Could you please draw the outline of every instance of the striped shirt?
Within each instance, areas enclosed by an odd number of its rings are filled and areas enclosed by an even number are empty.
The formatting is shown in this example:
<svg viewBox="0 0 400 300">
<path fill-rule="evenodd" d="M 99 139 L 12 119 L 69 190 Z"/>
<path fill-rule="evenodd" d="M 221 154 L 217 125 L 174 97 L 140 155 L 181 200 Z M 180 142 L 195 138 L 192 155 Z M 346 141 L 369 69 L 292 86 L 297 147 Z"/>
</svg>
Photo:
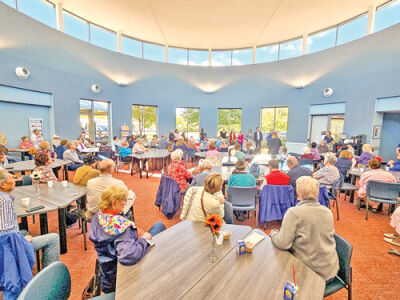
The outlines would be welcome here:
<svg viewBox="0 0 400 300">
<path fill-rule="evenodd" d="M 7 193 L 3 192 L 0 191 L 0 234 L 3 234 L 11 232 L 18 232 L 19 230 L 17 219 L 17 217 L 14 206 L 14 197 L 11 195 Z"/>
</svg>

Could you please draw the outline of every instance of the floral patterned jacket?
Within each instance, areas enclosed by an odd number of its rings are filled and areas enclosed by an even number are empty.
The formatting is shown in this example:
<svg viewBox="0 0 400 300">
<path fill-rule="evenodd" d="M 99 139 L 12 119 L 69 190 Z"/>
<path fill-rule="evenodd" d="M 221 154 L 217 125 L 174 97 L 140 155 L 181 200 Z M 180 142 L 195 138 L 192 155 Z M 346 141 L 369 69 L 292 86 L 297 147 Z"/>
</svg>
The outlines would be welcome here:
<svg viewBox="0 0 400 300">
<path fill-rule="evenodd" d="M 182 161 L 174 161 L 169 165 L 168 170 L 168 176 L 176 180 L 178 183 L 180 187 L 181 192 L 185 191 L 188 185 L 188 183 L 186 179 L 188 179 L 192 178 L 192 174 L 185 169 L 184 164 Z"/>
</svg>

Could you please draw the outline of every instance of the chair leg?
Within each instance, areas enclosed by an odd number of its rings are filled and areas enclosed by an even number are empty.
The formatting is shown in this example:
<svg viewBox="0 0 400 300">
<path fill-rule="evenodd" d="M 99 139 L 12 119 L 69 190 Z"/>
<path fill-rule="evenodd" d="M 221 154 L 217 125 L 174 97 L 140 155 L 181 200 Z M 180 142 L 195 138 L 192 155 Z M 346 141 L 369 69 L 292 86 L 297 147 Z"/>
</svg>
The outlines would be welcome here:
<svg viewBox="0 0 400 300">
<path fill-rule="evenodd" d="M 33 224 L 35 224 L 35 214 L 34 216 L 33 214 L 32 219 Z"/>
<path fill-rule="evenodd" d="M 337 216 L 337 220 L 339 220 L 339 208 L 338 199 L 336 199 L 336 204 Z"/>
<path fill-rule="evenodd" d="M 368 220 L 368 216 L 369 202 L 369 197 L 366 197 L 366 220 Z"/>
<path fill-rule="evenodd" d="M 41 268 L 40 267 L 40 253 L 39 251 L 41 250 L 37 250 L 35 254 L 36 254 L 36 258 L 37 272 L 40 272 Z"/>
<path fill-rule="evenodd" d="M 86 232 L 87 230 L 86 225 L 86 221 L 82 219 L 82 228 L 83 232 L 84 244 L 84 250 L 87 251 L 87 247 Z"/>
<path fill-rule="evenodd" d="M 348 300 L 351 300 L 352 298 L 352 287 L 351 283 L 348 287 Z"/>
</svg>

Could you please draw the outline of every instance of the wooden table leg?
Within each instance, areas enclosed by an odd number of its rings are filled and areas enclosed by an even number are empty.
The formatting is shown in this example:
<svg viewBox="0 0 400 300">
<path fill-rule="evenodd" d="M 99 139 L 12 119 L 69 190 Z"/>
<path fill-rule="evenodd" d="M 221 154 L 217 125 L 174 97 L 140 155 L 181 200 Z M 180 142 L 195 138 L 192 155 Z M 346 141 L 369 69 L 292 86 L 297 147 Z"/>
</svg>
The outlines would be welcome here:
<svg viewBox="0 0 400 300">
<path fill-rule="evenodd" d="M 45 214 L 40 214 L 40 234 L 43 235 L 48 233 L 48 224 L 47 213 L 43 213 Z"/>
<path fill-rule="evenodd" d="M 67 245 L 66 226 L 66 208 L 59 208 L 58 211 L 59 230 L 60 242 L 60 254 L 65 254 L 67 251 Z"/>
<path fill-rule="evenodd" d="M 143 172 L 142 165 L 143 162 L 140 158 L 139 160 L 139 167 L 140 175 L 140 179 L 142 179 L 142 170 Z"/>
<path fill-rule="evenodd" d="M 68 165 L 65 165 L 64 168 L 64 180 L 68 181 Z"/>
<path fill-rule="evenodd" d="M 25 230 L 29 232 L 28 223 L 27 217 L 21 217 L 21 223 L 20 228 L 21 230 Z"/>
</svg>

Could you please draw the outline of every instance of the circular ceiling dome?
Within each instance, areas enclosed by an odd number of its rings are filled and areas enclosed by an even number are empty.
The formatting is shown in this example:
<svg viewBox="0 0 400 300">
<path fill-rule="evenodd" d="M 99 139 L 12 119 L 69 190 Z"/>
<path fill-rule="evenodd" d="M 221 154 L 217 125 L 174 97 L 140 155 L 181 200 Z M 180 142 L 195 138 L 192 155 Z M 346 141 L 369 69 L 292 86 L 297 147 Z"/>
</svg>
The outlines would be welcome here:
<svg viewBox="0 0 400 300">
<path fill-rule="evenodd" d="M 295 38 L 307 33 L 309 34 L 345 21 L 368 11 L 370 7 L 377 7 L 388 0 L 300 0 L 178 0 L 65 0 L 61 0 L 63 8 L 91 22 L 140 40 L 169 46 L 196 49 L 230 49 L 245 48 L 262 45 L 266 45 Z"/>
</svg>

